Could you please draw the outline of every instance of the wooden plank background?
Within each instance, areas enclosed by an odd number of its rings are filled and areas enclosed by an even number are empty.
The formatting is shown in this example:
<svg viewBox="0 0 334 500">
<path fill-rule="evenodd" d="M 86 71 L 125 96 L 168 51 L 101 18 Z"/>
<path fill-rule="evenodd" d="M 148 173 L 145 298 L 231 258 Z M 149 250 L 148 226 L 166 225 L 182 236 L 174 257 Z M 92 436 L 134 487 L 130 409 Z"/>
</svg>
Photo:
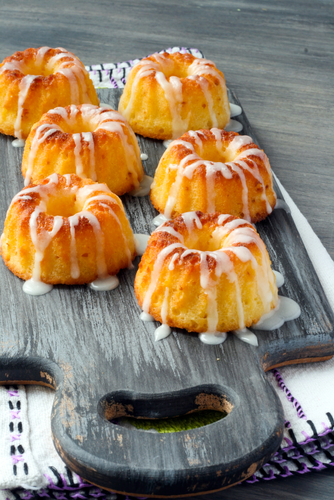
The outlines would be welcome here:
<svg viewBox="0 0 334 500">
<path fill-rule="evenodd" d="M 33 0 L 16 2 L 0 0 L 0 60 L 18 50 L 45 45 L 53 47 L 62 46 L 78 55 L 85 64 L 120 61 L 143 56 L 173 45 L 199 47 L 224 73 L 228 84 L 237 94 L 261 144 L 269 157 L 274 170 L 330 253 L 334 258 L 334 187 L 332 146 L 334 137 L 333 114 L 334 91 L 333 86 L 333 1 L 295 0 L 264 1 L 190 0 L 183 2 L 167 0 L 160 2 L 156 0 L 122 0 L 89 2 L 85 0 L 60 0 L 56 2 Z M 334 475 L 332 469 L 322 472 L 252 485 L 239 486 L 223 492 L 203 497 L 212 500 L 261 499 L 333 500 Z"/>
</svg>

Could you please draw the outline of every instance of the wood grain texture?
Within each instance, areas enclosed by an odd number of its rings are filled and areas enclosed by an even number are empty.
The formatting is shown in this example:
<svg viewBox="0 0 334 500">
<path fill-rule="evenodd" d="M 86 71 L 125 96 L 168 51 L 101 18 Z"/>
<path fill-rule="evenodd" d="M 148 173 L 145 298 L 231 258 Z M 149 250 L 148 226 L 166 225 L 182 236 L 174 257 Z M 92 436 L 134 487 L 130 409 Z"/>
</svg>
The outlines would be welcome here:
<svg viewBox="0 0 334 500">
<path fill-rule="evenodd" d="M 139 2 L 126 0 L 109 2 L 103 1 L 93 3 L 83 0 L 50 2 L 1 0 L 0 9 L 0 60 L 17 50 L 43 45 L 63 46 L 74 52 L 87 64 L 132 59 L 172 45 L 197 46 L 224 71 L 228 83 L 237 93 L 261 144 L 268 154 L 273 168 L 333 257 L 334 253 L 334 218 L 332 162 L 333 124 L 330 106 L 333 101 L 333 61 L 332 2 L 304 0 L 272 2 L 244 0 L 238 3 L 224 0 L 191 0 L 183 5 L 178 2 L 166 0 L 163 4 L 157 0 Z M 312 500 L 333 500 L 334 476 L 332 470 L 303 476 L 238 487 L 203 497 L 210 500 L 263 499 Z M 15 192 L 17 185 L 3 185 L 7 200 Z M 20 172 L 18 155 L 16 174 Z M 11 180 L 17 179 L 12 172 Z"/>
<path fill-rule="evenodd" d="M 58 286 L 48 295 L 37 297 L 27 296 L 21 291 L 22 283 L 2 264 L 0 272 L 7 294 L 0 297 L 2 316 L 0 320 L 0 382 L 20 381 L 44 383 L 57 389 L 52 414 L 52 432 L 57 451 L 70 468 L 87 480 L 111 490 L 137 495 L 176 496 L 213 491 L 231 486 L 248 477 L 269 460 L 281 442 L 284 422 L 282 408 L 274 391 L 263 375 L 263 370 L 278 364 L 333 355 L 334 318 L 290 215 L 283 210 L 277 209 L 265 220 L 256 226 L 267 246 L 274 267 L 286 277 L 282 293 L 301 304 L 302 316 L 271 332 L 257 333 L 259 347 L 255 348 L 241 342 L 232 335 L 221 346 L 203 346 L 195 335 L 176 330 L 164 342 L 154 342 L 154 324 L 141 322 L 133 288 L 136 268 L 119 272 L 120 286 L 111 292 L 97 293 L 83 286 Z M 201 409 L 215 409 L 229 412 L 227 418 L 198 429 L 163 435 L 125 428 L 111 423 L 116 417 L 161 418 L 182 415 Z M 11 199 L 22 187 L 22 177 L 17 168 L 23 151 L 11 147 L 12 138 L 1 136 L 0 141 L 4 154 L 2 160 L 4 176 L 10 189 L 1 203 L 0 220 L 2 224 Z M 122 199 L 134 232 L 150 233 L 153 228 L 152 220 L 156 213 L 147 197 L 137 199 L 125 194 Z M 148 156 L 145 166 L 146 174 L 153 175 L 164 149 L 162 142 L 139 138 L 141 148 Z M 116 108 L 122 90 L 99 90 L 100 99 Z M 243 123 L 245 133 L 255 137 L 246 117 L 243 113 L 238 119 Z M 20 303 L 20 311 L 7 307 L 8 301 Z M 236 102 L 236 97 L 230 93 L 230 100 Z"/>
</svg>

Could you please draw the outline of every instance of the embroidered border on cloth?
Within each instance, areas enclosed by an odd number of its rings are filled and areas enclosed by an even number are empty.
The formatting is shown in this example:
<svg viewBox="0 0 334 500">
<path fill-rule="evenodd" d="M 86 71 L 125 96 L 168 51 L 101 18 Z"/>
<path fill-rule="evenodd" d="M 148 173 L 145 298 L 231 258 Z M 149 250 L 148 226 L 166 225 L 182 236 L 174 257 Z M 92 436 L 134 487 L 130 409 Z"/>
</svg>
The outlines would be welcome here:
<svg viewBox="0 0 334 500">
<path fill-rule="evenodd" d="M 128 74 L 133 66 L 139 62 L 142 58 L 139 59 L 131 60 L 119 63 L 109 63 L 86 66 L 87 71 L 89 71 L 90 76 L 96 88 L 123 88 Z M 174 47 L 158 52 L 160 53 L 167 52 L 172 53 L 176 52 L 189 53 L 199 58 L 203 58 L 204 56 L 202 52 L 196 48 L 178 47 Z"/>
</svg>

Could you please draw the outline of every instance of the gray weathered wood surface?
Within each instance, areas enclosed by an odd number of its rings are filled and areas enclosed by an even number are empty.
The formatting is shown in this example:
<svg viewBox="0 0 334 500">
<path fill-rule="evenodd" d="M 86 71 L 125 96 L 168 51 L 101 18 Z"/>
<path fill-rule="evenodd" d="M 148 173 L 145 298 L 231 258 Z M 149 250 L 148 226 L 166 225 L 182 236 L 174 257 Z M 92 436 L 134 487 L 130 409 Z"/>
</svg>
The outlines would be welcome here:
<svg viewBox="0 0 334 500">
<path fill-rule="evenodd" d="M 236 483 L 250 475 L 267 462 L 280 444 L 284 422 L 282 408 L 270 385 L 265 381 L 262 370 L 287 362 L 332 356 L 334 352 L 334 316 L 328 305 L 310 261 L 296 231 L 291 214 L 277 208 L 266 220 L 258 224 L 257 228 L 266 244 L 274 268 L 284 275 L 285 283 L 279 292 L 297 301 L 302 310 L 301 317 L 271 332 L 256 332 L 260 347 L 254 348 L 237 340 L 231 334 L 223 346 L 203 346 L 196 336 L 177 331 L 163 342 L 154 342 L 154 324 L 143 323 L 139 318 L 140 311 L 134 295 L 133 284 L 139 257 L 133 270 L 119 273 L 120 287 L 108 293 L 97 293 L 82 286 L 73 287 L 59 286 L 44 297 L 32 297 L 22 293 L 22 282 L 2 264 L 0 268 L 1 281 L 6 292 L 0 294 L 1 317 L 0 322 L 0 382 L 22 381 L 44 383 L 56 389 L 52 420 L 53 438 L 58 451 L 68 466 L 85 479 L 103 487 L 132 494 L 168 496 L 213 491 Z M 106 422 L 124 414 L 143 418 L 174 416 L 205 408 L 232 411 L 226 418 L 209 426 L 185 432 L 161 435 L 126 429 Z M 1 166 L 6 192 L 0 203 L 0 222 L 1 226 L 12 197 L 22 188 L 22 177 L 18 169 L 23 151 L 12 147 L 12 138 L 0 135 Z M 150 233 L 155 212 L 148 197 L 136 198 L 126 195 L 122 199 L 134 232 Z M 144 167 L 147 174 L 153 175 L 164 148 L 161 142 L 138 137 L 142 151 L 149 155 Z M 98 90 L 101 101 L 117 108 L 121 90 Z M 238 118 L 244 127 L 243 133 L 255 137 L 244 113 Z M 16 303 L 20 306 L 8 308 L 8 303 Z"/>
<path fill-rule="evenodd" d="M 0 59 L 24 48 L 44 45 L 65 47 L 77 54 L 86 64 L 130 59 L 173 45 L 197 46 L 223 70 L 228 83 L 237 93 L 263 147 L 268 154 L 275 171 L 319 236 L 332 256 L 334 255 L 334 205 L 332 199 L 334 183 L 332 172 L 332 151 L 333 129 L 330 106 L 333 101 L 333 38 L 331 27 L 333 20 L 332 1 L 256 2 L 243 1 L 237 4 L 233 1 L 190 1 L 182 5 L 178 2 L 136 1 L 97 2 L 93 4 L 85 1 L 59 2 L 55 3 L 33 0 L 28 2 L 0 2 L 0 24 L 1 30 Z M 235 488 L 209 497 L 232 499 L 242 498 L 307 499 L 332 500 L 334 481 L 331 471 L 311 474 L 307 477 L 278 480 L 265 484 Z"/>
</svg>

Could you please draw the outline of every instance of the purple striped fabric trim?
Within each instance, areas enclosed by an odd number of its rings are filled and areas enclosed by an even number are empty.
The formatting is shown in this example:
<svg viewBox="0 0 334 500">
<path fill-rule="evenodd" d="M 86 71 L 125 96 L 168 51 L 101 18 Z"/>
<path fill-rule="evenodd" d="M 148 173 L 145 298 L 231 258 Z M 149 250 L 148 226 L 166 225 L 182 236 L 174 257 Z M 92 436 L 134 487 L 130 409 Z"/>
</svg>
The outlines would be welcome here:
<svg viewBox="0 0 334 500">
<path fill-rule="evenodd" d="M 292 394 L 291 392 L 286 385 L 280 373 L 277 369 L 273 369 L 272 372 L 277 380 L 278 384 L 286 395 L 289 402 L 291 402 L 295 408 L 297 412 L 298 417 L 306 420 L 306 416 L 300 404 Z"/>
</svg>

